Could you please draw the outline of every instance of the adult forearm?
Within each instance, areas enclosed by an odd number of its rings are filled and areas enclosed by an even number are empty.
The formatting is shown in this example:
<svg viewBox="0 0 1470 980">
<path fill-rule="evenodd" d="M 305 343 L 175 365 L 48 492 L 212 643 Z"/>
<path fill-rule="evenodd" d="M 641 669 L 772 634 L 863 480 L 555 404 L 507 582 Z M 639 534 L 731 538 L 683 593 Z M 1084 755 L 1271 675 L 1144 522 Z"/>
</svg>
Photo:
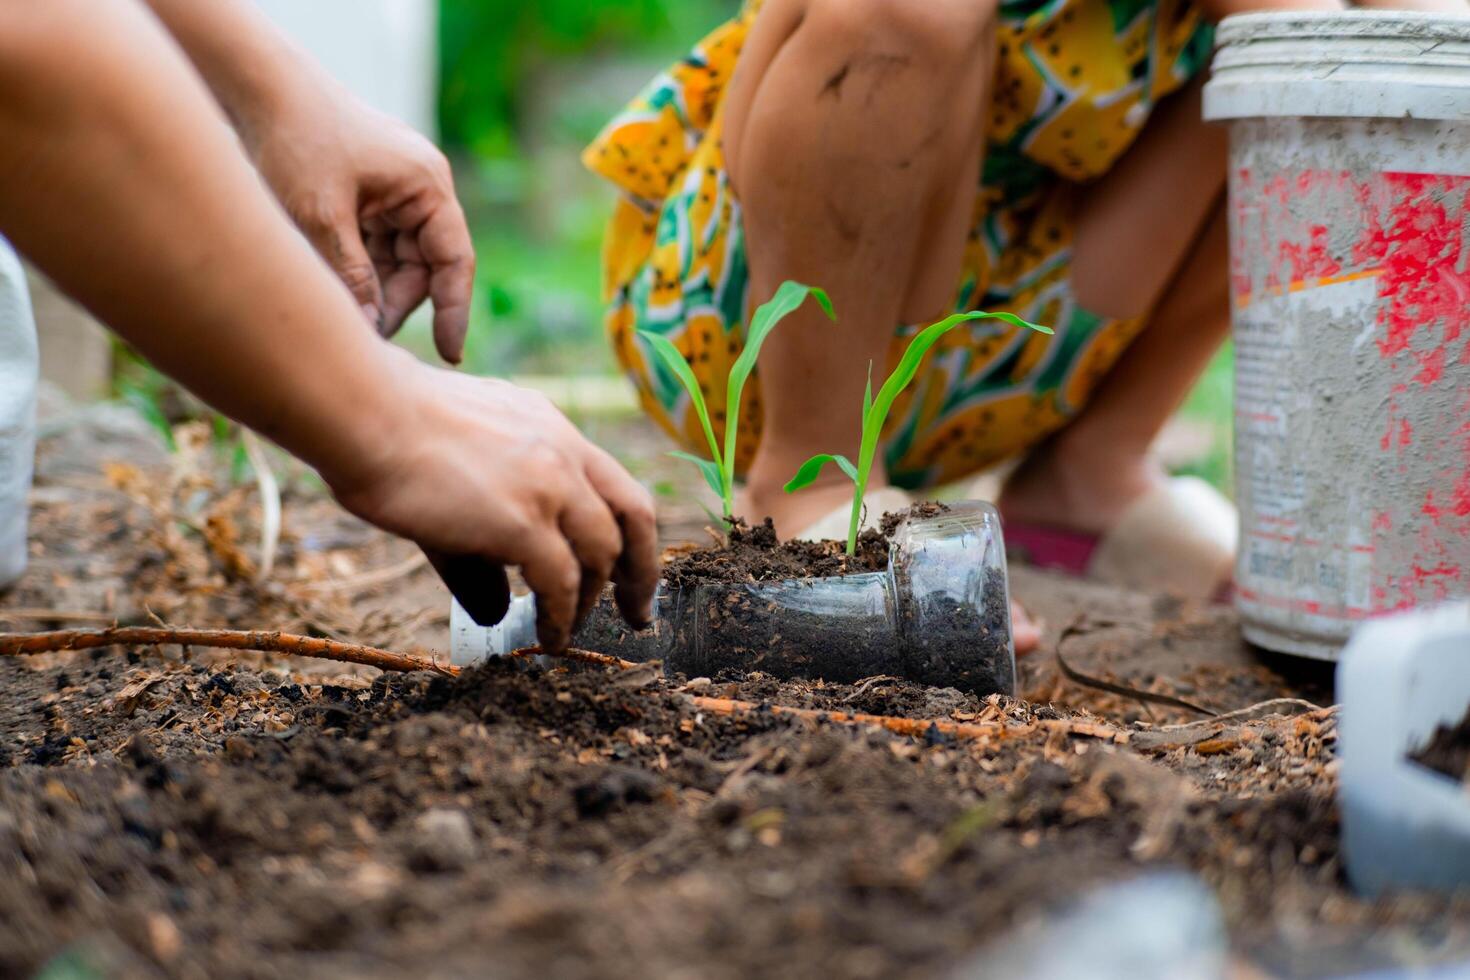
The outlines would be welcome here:
<svg viewBox="0 0 1470 980">
<path fill-rule="evenodd" d="M 252 143 L 302 85 L 335 85 L 331 77 L 279 30 L 249 0 L 145 0 L 187 54 L 247 143 Z"/>
<path fill-rule="evenodd" d="M 0 1 L 0 230 L 38 265 L 162 368 L 219 408 L 319 466 L 346 473 L 374 446 L 374 426 L 386 424 L 385 399 L 395 352 L 361 328 L 357 305 L 281 213 L 240 152 L 207 92 L 159 25 L 131 0 Z"/>
</svg>

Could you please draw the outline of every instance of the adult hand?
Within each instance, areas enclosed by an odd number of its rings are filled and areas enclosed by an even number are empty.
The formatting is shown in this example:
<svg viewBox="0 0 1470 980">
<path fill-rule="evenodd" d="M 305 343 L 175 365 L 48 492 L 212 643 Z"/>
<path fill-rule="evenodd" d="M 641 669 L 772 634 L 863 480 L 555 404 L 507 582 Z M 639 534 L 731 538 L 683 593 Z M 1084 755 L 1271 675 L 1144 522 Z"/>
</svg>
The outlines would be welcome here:
<svg viewBox="0 0 1470 980">
<path fill-rule="evenodd" d="M 444 155 L 427 139 L 399 121 L 368 107 L 322 74 L 313 85 L 297 85 L 258 125 L 242 124 L 241 133 L 256 166 L 295 223 L 351 291 L 369 320 L 384 338 L 393 336 L 425 298 L 433 298 L 435 344 L 441 357 L 454 364 L 462 358 L 474 278 L 474 253 L 464 215 L 456 197 L 450 167 Z"/>
<path fill-rule="evenodd" d="M 384 336 L 392 336 L 427 296 L 435 306 L 434 334 L 440 355 L 454 364 L 461 358 L 474 275 L 473 249 L 446 159 L 429 141 L 403 124 L 366 106 L 278 30 L 252 0 L 145 0 L 194 63 L 232 121 L 258 169 L 292 219 L 350 289 L 366 315 Z"/>
<path fill-rule="evenodd" d="M 587 441 L 545 397 L 501 381 L 470 377 L 421 365 L 404 355 L 395 403 L 404 407 L 368 468 L 345 474 L 322 473 L 343 505 L 368 521 L 413 540 L 434 553 L 480 558 L 517 567 L 537 596 L 539 640 L 548 649 L 561 650 L 611 579 L 621 613 L 635 626 L 648 625 L 659 572 L 654 509 L 650 495 L 605 452 Z"/>
</svg>

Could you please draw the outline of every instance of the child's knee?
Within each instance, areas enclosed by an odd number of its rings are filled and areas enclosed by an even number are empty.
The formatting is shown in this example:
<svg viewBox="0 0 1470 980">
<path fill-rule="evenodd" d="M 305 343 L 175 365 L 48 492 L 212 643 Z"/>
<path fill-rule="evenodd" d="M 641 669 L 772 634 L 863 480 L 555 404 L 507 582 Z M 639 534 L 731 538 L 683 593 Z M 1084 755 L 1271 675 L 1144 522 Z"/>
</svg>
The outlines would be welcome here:
<svg viewBox="0 0 1470 980">
<path fill-rule="evenodd" d="M 992 0 L 818 0 L 806 0 L 805 26 L 829 38 L 836 49 L 853 56 L 846 72 L 892 72 L 922 68 L 931 74 L 964 64 L 989 42 L 998 9 Z M 833 86 L 840 86 L 843 79 L 834 77 Z"/>
</svg>

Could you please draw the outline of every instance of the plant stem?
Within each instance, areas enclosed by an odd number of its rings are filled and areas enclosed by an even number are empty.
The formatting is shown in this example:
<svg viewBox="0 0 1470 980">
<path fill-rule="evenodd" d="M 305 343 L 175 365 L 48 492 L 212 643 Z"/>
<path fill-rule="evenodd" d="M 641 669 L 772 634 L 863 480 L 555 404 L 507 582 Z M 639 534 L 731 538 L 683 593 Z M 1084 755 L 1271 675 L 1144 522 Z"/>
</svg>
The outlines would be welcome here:
<svg viewBox="0 0 1470 980">
<path fill-rule="evenodd" d="M 846 550 L 846 554 L 850 557 L 855 556 L 857 539 L 861 522 L 866 487 L 864 483 L 855 483 L 855 492 L 851 511 Z"/>
</svg>

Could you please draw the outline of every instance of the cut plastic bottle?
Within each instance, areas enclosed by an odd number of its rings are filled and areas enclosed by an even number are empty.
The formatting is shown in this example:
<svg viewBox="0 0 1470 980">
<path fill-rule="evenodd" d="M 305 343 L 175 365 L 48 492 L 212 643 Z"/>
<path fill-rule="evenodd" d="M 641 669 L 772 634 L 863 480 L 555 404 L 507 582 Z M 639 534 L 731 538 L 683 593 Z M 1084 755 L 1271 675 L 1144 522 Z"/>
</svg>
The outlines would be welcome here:
<svg viewBox="0 0 1470 980">
<path fill-rule="evenodd" d="M 891 675 L 933 686 L 951 687 L 980 696 L 1015 693 L 1015 669 L 1007 570 L 999 518 L 991 504 L 970 501 L 931 518 L 905 520 L 893 534 L 887 571 L 766 583 L 706 583 L 679 589 L 660 588 L 656 596 L 653 629 L 636 633 L 624 627 L 609 599 L 601 602 L 575 636 L 574 646 L 639 662 L 662 659 L 667 670 L 689 676 L 714 676 L 725 670 L 760 671 L 779 678 L 804 677 L 846 683 L 877 675 Z M 451 619 L 453 663 L 464 666 L 535 644 L 535 603 L 531 596 L 514 599 L 509 614 L 497 627 L 479 628 L 456 604 Z"/>
</svg>

